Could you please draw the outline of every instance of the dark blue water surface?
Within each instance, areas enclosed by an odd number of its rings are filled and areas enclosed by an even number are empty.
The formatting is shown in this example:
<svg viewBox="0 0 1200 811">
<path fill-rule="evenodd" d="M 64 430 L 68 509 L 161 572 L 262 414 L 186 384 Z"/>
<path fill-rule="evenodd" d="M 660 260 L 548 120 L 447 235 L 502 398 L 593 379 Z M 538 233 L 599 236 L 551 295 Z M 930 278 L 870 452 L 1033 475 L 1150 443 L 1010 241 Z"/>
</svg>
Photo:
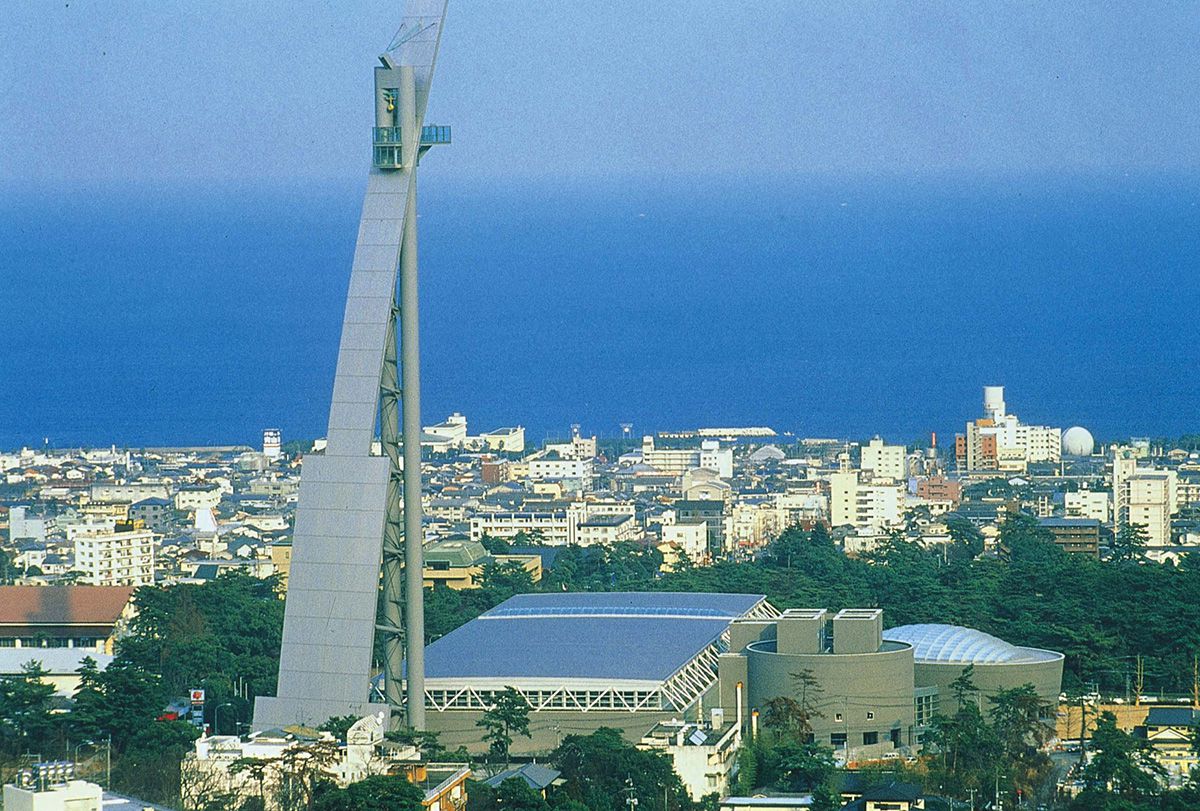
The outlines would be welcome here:
<svg viewBox="0 0 1200 811">
<path fill-rule="evenodd" d="M 719 424 L 765 424 L 807 435 L 862 436 L 877 432 L 897 441 L 953 431 L 979 412 L 981 385 L 1006 385 L 1009 407 L 1028 422 L 1088 426 L 1099 438 L 1200 431 L 1197 320 L 1200 284 L 1200 182 L 1193 178 L 788 180 L 726 183 L 579 182 L 451 185 L 429 174 L 420 200 L 424 411 L 428 421 L 460 409 L 478 430 L 522 422 L 536 441 L 579 421 L 587 432 L 614 435 L 625 420 L 641 431 Z M 0 448 L 43 441 L 56 445 L 256 442 L 264 426 L 280 426 L 287 438 L 323 434 L 362 187 L 341 188 L 9 190 L 0 200 Z"/>
</svg>

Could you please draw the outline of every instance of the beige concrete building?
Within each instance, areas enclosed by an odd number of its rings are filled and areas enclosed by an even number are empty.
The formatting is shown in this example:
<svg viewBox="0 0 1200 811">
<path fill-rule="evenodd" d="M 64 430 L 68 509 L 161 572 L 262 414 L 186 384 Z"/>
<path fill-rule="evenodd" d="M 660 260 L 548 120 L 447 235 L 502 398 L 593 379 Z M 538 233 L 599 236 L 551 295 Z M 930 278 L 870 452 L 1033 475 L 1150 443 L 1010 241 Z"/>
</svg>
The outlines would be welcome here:
<svg viewBox="0 0 1200 811">
<path fill-rule="evenodd" d="M 877 480 L 882 479 L 894 481 L 900 481 L 906 479 L 906 450 L 905 446 L 886 445 L 881 437 L 876 436 L 866 445 L 861 448 L 861 461 L 860 466 L 863 471 L 870 471 L 872 477 Z"/>
</svg>

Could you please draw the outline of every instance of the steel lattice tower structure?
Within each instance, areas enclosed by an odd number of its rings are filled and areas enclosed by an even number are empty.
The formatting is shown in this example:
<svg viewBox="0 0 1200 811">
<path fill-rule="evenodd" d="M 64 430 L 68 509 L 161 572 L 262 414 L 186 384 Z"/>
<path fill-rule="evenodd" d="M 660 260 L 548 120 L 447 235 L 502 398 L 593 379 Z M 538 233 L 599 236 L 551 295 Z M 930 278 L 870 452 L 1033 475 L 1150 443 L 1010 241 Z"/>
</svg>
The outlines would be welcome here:
<svg viewBox="0 0 1200 811">
<path fill-rule="evenodd" d="M 423 572 L 416 183 L 418 160 L 432 145 L 450 143 L 450 127 L 423 125 L 447 0 L 405 0 L 403 22 L 375 69 L 375 125 L 372 131 L 372 164 L 360 222 L 343 323 L 324 454 L 305 457 L 296 515 L 277 695 L 256 698 L 254 722 L 258 728 L 296 723 L 319 724 L 331 716 L 360 715 L 405 707 L 408 726 L 425 728 Z M 369 679 L 376 631 L 385 642 L 385 704 L 370 702 Z M 374 452 L 377 424 L 380 451 Z"/>
</svg>

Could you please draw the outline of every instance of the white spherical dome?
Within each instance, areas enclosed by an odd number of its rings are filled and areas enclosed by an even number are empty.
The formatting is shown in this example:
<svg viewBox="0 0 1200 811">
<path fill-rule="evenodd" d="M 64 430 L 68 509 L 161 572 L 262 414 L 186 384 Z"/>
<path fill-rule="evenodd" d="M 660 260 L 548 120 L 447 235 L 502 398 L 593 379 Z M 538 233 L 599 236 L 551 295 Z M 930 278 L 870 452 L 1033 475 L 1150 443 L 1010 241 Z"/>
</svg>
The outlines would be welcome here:
<svg viewBox="0 0 1200 811">
<path fill-rule="evenodd" d="M 1061 449 L 1063 454 L 1069 456 L 1089 456 L 1094 452 L 1095 443 L 1092 435 L 1086 428 L 1075 426 L 1064 432 L 1061 439 Z"/>
</svg>

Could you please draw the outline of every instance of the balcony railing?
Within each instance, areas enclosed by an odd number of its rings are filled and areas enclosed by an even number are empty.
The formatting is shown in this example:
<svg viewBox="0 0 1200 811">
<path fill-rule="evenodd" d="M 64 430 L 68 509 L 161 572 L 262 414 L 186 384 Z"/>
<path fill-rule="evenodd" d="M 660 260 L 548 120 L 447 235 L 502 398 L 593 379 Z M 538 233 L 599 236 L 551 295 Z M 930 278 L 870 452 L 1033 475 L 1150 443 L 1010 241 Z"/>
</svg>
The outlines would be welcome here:
<svg viewBox="0 0 1200 811">
<path fill-rule="evenodd" d="M 402 167 L 402 127 L 374 127 L 373 132 L 373 165 L 378 168 L 397 169 Z M 426 125 L 422 128 L 419 146 L 421 152 L 435 145 L 451 144 L 451 127 L 447 125 Z"/>
</svg>

